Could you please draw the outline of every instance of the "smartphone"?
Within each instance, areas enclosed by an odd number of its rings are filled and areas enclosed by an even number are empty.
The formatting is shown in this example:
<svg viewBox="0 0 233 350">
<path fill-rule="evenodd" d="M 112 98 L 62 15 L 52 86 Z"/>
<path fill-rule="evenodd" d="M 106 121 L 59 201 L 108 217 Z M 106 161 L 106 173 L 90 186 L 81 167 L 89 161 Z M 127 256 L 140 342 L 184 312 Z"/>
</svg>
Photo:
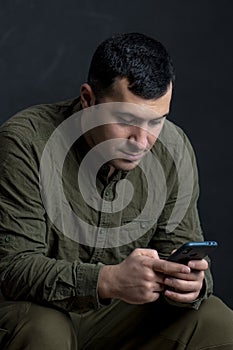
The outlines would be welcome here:
<svg viewBox="0 0 233 350">
<path fill-rule="evenodd" d="M 168 261 L 176 262 L 184 264 L 191 260 L 197 260 L 202 259 L 206 256 L 210 254 L 218 245 L 219 244 L 215 241 L 205 241 L 201 242 L 188 242 L 184 244 L 168 257 Z"/>
</svg>

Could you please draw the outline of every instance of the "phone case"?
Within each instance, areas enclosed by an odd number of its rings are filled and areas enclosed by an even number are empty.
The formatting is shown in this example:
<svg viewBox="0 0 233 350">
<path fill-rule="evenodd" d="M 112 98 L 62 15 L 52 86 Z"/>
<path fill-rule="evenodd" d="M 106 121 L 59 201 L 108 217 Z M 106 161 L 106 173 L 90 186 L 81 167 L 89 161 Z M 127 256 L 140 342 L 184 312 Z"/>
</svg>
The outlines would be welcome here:
<svg viewBox="0 0 233 350">
<path fill-rule="evenodd" d="M 167 259 L 170 261 L 184 263 L 184 264 L 191 260 L 197 260 L 202 259 L 206 256 L 210 254 L 218 245 L 218 243 L 214 241 L 206 241 L 202 242 L 188 242 L 183 245 Z"/>
</svg>

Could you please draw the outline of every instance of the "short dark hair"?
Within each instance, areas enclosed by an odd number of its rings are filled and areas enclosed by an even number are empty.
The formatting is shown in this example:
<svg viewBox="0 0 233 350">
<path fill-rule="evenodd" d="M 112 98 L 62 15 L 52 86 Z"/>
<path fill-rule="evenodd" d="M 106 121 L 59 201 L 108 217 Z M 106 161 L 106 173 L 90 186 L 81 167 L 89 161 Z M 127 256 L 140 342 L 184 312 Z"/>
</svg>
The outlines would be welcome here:
<svg viewBox="0 0 233 350">
<path fill-rule="evenodd" d="M 174 71 L 171 58 L 163 45 L 158 41 L 143 34 L 137 33 L 124 33 L 112 36 L 101 43 L 97 48 L 92 58 L 88 75 L 88 82 L 92 89 L 97 99 L 111 92 L 113 84 L 116 78 L 127 78 L 129 84 L 128 88 L 134 94 L 146 99 L 155 99 L 160 97 L 166 93 L 170 82 L 174 82 Z"/>
</svg>

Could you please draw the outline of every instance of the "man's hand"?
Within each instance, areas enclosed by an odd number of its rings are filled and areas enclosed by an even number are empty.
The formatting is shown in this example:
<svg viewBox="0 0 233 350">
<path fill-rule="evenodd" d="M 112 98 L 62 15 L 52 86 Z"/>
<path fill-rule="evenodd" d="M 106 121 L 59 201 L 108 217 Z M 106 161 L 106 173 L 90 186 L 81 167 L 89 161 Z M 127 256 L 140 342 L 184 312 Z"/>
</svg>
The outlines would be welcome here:
<svg viewBox="0 0 233 350">
<path fill-rule="evenodd" d="M 124 261 L 116 265 L 109 265 L 103 266 L 99 273 L 98 286 L 98 291 L 100 299 L 109 298 L 114 298 L 122 300 L 132 304 L 141 304 L 157 300 L 165 287 L 164 283 L 165 275 L 174 276 L 183 276 L 190 273 L 190 268 L 184 265 L 173 263 L 160 259 L 156 250 L 148 249 L 135 249 Z"/>
<path fill-rule="evenodd" d="M 165 287 L 164 295 L 174 301 L 179 302 L 186 303 L 190 303 L 197 299 L 200 293 L 203 284 L 204 276 L 204 271 L 208 269 L 208 262 L 204 259 L 198 260 L 189 261 L 188 265 L 192 271 L 188 274 L 184 274 L 176 273 L 166 277 L 164 280 L 164 284 L 168 287 L 168 289 Z"/>
</svg>

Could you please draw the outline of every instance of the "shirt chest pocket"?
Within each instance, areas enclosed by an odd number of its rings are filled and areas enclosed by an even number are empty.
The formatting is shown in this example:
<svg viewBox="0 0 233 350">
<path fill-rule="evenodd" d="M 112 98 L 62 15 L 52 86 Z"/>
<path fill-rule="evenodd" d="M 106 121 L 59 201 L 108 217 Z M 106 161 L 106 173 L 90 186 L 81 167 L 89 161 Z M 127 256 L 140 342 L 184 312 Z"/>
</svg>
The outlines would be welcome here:
<svg viewBox="0 0 233 350">
<path fill-rule="evenodd" d="M 156 222 L 155 218 L 133 218 L 127 217 L 122 220 L 122 224 L 120 232 L 121 239 L 125 240 L 125 244 L 127 244 L 132 248 L 130 249 L 141 248 L 146 248 L 148 245 L 155 231 L 156 226 Z"/>
</svg>

